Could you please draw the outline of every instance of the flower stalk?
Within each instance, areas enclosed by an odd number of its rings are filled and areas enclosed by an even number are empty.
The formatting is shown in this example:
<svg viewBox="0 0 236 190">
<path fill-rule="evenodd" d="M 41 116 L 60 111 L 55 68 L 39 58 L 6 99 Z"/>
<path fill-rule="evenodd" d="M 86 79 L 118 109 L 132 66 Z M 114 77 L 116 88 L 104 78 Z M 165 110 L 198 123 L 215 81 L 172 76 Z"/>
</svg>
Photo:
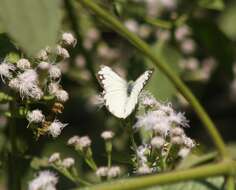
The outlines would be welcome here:
<svg viewBox="0 0 236 190">
<path fill-rule="evenodd" d="M 169 79 L 175 86 L 179 91 L 188 101 L 190 103 L 202 122 L 213 141 L 219 152 L 223 158 L 228 157 L 228 153 L 226 149 L 225 144 L 221 136 L 214 125 L 214 124 L 206 112 L 197 99 L 192 93 L 189 89 L 175 73 L 169 66 L 160 62 L 156 54 L 152 53 L 151 48 L 142 40 L 135 34 L 129 31 L 121 22 L 108 12 L 99 6 L 91 0 L 78 0 L 79 3 L 93 12 L 98 18 L 102 19 L 105 23 L 135 46 L 138 50 L 148 57 L 156 67 L 160 69 Z"/>
<path fill-rule="evenodd" d="M 16 126 L 15 119 L 14 117 L 10 117 L 9 120 L 9 131 L 10 145 L 10 149 L 8 153 L 8 188 L 12 190 L 20 190 L 21 188 L 21 184 L 19 174 L 19 170 L 17 158 L 18 150 L 17 151 L 16 136 Z M 14 101 L 10 102 L 10 110 L 11 114 L 15 113 L 16 111 L 16 106 Z"/>
</svg>

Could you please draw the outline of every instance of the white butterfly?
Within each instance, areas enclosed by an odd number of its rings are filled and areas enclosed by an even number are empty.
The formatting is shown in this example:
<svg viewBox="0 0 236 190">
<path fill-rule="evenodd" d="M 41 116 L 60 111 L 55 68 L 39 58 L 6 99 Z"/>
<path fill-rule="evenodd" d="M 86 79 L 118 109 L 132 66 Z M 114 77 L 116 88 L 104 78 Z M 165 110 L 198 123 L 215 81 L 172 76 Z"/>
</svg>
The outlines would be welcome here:
<svg viewBox="0 0 236 190">
<path fill-rule="evenodd" d="M 153 72 L 153 70 L 148 70 L 144 72 L 141 76 L 137 78 L 135 82 L 128 82 L 115 73 L 112 69 L 107 66 L 102 66 L 98 73 L 98 79 L 100 83 L 104 90 L 103 93 L 103 97 L 105 104 L 105 105 L 110 112 L 116 117 L 125 119 L 126 118 L 131 114 L 135 107 L 138 101 L 138 97 L 140 93 L 151 76 Z"/>
</svg>

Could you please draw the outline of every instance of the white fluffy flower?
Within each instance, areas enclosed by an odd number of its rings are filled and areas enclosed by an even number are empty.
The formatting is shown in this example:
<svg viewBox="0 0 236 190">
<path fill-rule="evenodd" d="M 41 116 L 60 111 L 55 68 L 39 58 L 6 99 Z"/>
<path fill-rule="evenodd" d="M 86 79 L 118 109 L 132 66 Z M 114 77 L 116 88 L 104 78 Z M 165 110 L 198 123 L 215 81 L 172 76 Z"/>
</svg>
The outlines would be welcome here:
<svg viewBox="0 0 236 190">
<path fill-rule="evenodd" d="M 180 127 L 176 127 L 172 128 L 170 132 L 171 136 L 180 136 L 184 134 L 184 130 Z"/>
<path fill-rule="evenodd" d="M 64 90 L 57 90 L 55 93 L 55 95 L 58 101 L 62 102 L 66 102 L 69 98 L 69 94 Z"/>
<path fill-rule="evenodd" d="M 31 65 L 28 59 L 25 59 L 23 58 L 17 61 L 17 67 L 22 70 L 30 69 L 31 67 Z"/>
<path fill-rule="evenodd" d="M 171 143 L 178 145 L 182 145 L 184 142 L 184 140 L 182 136 L 175 136 L 171 137 Z"/>
<path fill-rule="evenodd" d="M 148 165 L 144 164 L 142 165 L 138 168 L 136 172 L 139 174 L 148 174 L 152 173 L 152 170 Z"/>
<path fill-rule="evenodd" d="M 150 145 L 146 144 L 145 145 L 141 145 L 137 148 L 136 153 L 140 163 L 143 164 L 145 164 L 147 161 L 147 156 L 150 152 L 150 147 L 151 149 Z"/>
<path fill-rule="evenodd" d="M 13 89 L 17 91 L 18 89 L 19 91 L 20 82 L 18 78 L 14 78 L 10 80 L 8 86 Z"/>
<path fill-rule="evenodd" d="M 37 58 L 43 61 L 46 61 L 48 58 L 48 54 L 46 50 L 47 49 L 42 49 L 42 51 L 41 49 L 37 55 Z"/>
<path fill-rule="evenodd" d="M 0 75 L 2 79 L 4 78 L 11 79 L 12 77 L 12 73 L 15 69 L 15 66 L 14 65 L 10 63 L 2 62 L 0 65 Z"/>
<path fill-rule="evenodd" d="M 59 84 L 54 82 L 52 84 L 51 82 L 48 86 L 48 92 L 52 95 L 54 95 L 59 89 Z"/>
<path fill-rule="evenodd" d="M 195 147 L 195 142 L 190 138 L 186 136 L 184 136 L 183 139 L 185 146 L 191 149 L 194 147 Z"/>
<path fill-rule="evenodd" d="M 140 103 L 144 106 L 154 107 L 155 106 L 159 106 L 160 104 L 151 93 L 147 91 L 143 91 L 143 93 L 142 91 L 139 97 Z"/>
<path fill-rule="evenodd" d="M 38 66 L 37 67 L 41 70 L 48 70 L 50 68 L 50 64 L 48 62 L 42 61 L 38 64 Z"/>
<path fill-rule="evenodd" d="M 76 135 L 68 139 L 67 144 L 70 145 L 74 145 L 78 144 L 80 137 Z"/>
<path fill-rule="evenodd" d="M 54 153 L 49 157 L 48 162 L 50 163 L 54 163 L 60 160 L 60 153 L 56 152 Z"/>
<path fill-rule="evenodd" d="M 38 87 L 36 87 L 32 89 L 31 92 L 30 97 L 36 100 L 40 100 L 43 96 L 43 91 Z"/>
<path fill-rule="evenodd" d="M 104 131 L 101 135 L 102 138 L 106 140 L 109 140 L 113 138 L 114 137 L 114 133 L 111 131 Z"/>
<path fill-rule="evenodd" d="M 29 97 L 39 99 L 41 98 L 43 93 L 39 87 L 38 86 L 38 76 L 35 70 L 31 69 L 27 69 L 29 70 L 26 70 L 22 73 L 17 76 L 18 82 L 18 89 L 22 98 L 27 97 Z"/>
<path fill-rule="evenodd" d="M 29 111 L 27 115 L 27 119 L 30 123 L 32 122 L 36 123 L 40 123 L 44 121 L 45 117 L 42 112 L 41 110 L 36 109 L 30 112 Z"/>
<path fill-rule="evenodd" d="M 196 44 L 195 41 L 190 38 L 187 38 L 183 40 L 180 45 L 182 51 L 186 54 L 190 54 L 194 52 L 196 48 Z"/>
<path fill-rule="evenodd" d="M 126 20 L 124 24 L 131 32 L 138 33 L 139 26 L 137 22 L 135 20 L 131 19 L 127 20 Z"/>
<path fill-rule="evenodd" d="M 89 137 L 87 136 L 82 136 L 84 137 L 80 137 L 77 145 L 81 148 L 84 149 L 82 148 L 86 148 L 90 146 L 91 145 L 91 141 Z"/>
<path fill-rule="evenodd" d="M 110 168 L 109 169 L 107 173 L 108 177 L 112 178 L 117 177 L 121 174 L 121 170 L 119 166 L 114 166 Z"/>
<path fill-rule="evenodd" d="M 99 167 L 96 172 L 96 175 L 99 177 L 106 177 L 108 174 L 108 167 Z"/>
<path fill-rule="evenodd" d="M 157 111 L 151 111 L 146 114 L 143 115 L 138 117 L 138 120 L 134 127 L 141 128 L 139 127 L 143 127 L 147 130 L 153 130 L 165 136 L 168 132 L 170 128 L 170 124 L 167 116 L 164 112 L 160 110 L 155 110 Z"/>
<path fill-rule="evenodd" d="M 54 120 L 49 127 L 49 132 L 48 130 L 49 134 L 51 134 L 53 138 L 54 136 L 54 138 L 60 135 L 63 128 L 69 124 L 64 124 L 57 120 Z"/>
<path fill-rule="evenodd" d="M 76 45 L 76 40 L 74 36 L 70 33 L 68 32 L 66 32 L 62 34 L 62 41 L 65 45 L 74 46 Z"/>
<path fill-rule="evenodd" d="M 64 168 L 69 168 L 73 166 L 75 163 L 75 162 L 74 158 L 68 157 L 69 158 L 65 158 L 62 162 L 62 166 L 66 167 Z"/>
<path fill-rule="evenodd" d="M 191 149 L 186 147 L 184 147 L 180 149 L 178 153 L 179 156 L 183 158 L 187 156 L 190 152 Z"/>
<path fill-rule="evenodd" d="M 49 75 L 51 79 L 57 79 L 61 77 L 61 71 L 59 67 L 55 65 L 52 65 L 49 69 Z"/>
<path fill-rule="evenodd" d="M 165 142 L 164 138 L 160 137 L 155 137 L 151 139 L 151 145 L 154 147 L 159 149 L 160 148 L 165 144 Z"/>
<path fill-rule="evenodd" d="M 172 112 L 171 113 L 169 116 L 170 123 L 171 122 L 175 124 L 179 125 L 183 127 L 189 127 L 188 121 L 189 122 L 186 118 L 184 114 L 185 113 L 178 112 L 180 113 Z"/>
<path fill-rule="evenodd" d="M 64 59 L 65 59 L 70 57 L 69 52 L 64 48 L 59 45 L 57 45 L 56 48 L 56 54 Z"/>
<path fill-rule="evenodd" d="M 36 178 L 31 181 L 30 182 L 28 188 L 28 190 L 56 190 L 56 184 L 58 183 L 58 179 L 55 174 L 49 171 L 41 171 Z"/>
<path fill-rule="evenodd" d="M 185 38 L 191 34 L 190 28 L 186 25 L 185 25 L 178 27 L 175 31 L 175 38 L 179 41 L 183 40 Z"/>
</svg>

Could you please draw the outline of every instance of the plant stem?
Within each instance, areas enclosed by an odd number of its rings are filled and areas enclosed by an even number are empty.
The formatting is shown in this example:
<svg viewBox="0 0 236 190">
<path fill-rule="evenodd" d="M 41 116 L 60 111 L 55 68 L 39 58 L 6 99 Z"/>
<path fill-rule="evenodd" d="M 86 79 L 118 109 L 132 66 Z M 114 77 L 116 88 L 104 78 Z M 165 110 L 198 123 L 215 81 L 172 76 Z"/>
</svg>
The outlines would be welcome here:
<svg viewBox="0 0 236 190">
<path fill-rule="evenodd" d="M 93 190 L 134 190 L 148 187 L 158 185 L 162 185 L 168 183 L 168 184 L 182 181 L 186 180 L 190 180 L 203 179 L 212 176 L 219 176 L 227 174 L 231 172 L 232 168 L 236 169 L 236 162 L 234 161 L 225 161 L 220 163 L 205 165 L 205 166 L 198 167 L 191 169 L 171 172 L 165 173 L 146 176 L 141 177 L 137 177 L 125 179 L 117 180 L 110 182 L 109 182 L 94 186 L 91 186 L 86 189 Z M 87 188 L 80 188 L 76 190 L 80 190 L 85 189 Z"/>
<path fill-rule="evenodd" d="M 13 117 L 11 117 L 9 123 L 9 130 L 10 146 L 10 150 L 8 153 L 8 189 L 11 190 L 20 190 L 21 188 L 21 184 L 19 176 L 19 171 L 17 155 L 18 154 L 16 142 L 16 127 L 15 118 Z M 10 110 L 12 114 L 13 115 L 14 115 L 15 109 L 15 103 L 14 101 L 10 103 Z"/>
<path fill-rule="evenodd" d="M 121 22 L 108 12 L 99 6 L 91 0 L 76 0 L 80 3 L 85 7 L 93 11 L 97 17 L 102 19 L 109 26 L 114 30 L 133 44 L 136 48 L 150 59 L 156 67 L 158 67 L 169 79 L 175 86 L 179 91 L 188 101 L 192 106 L 202 122 L 222 157 L 227 157 L 228 155 L 226 148 L 221 136 L 215 127 L 212 121 L 203 108 L 197 99 L 188 88 L 169 66 L 159 61 L 159 60 L 156 54 L 152 53 L 151 49 L 146 42 L 142 40 L 135 34 L 129 31 Z"/>
<path fill-rule="evenodd" d="M 235 190 L 235 184 L 234 177 L 230 175 L 229 176 L 228 175 L 226 179 L 225 190 Z"/>
</svg>

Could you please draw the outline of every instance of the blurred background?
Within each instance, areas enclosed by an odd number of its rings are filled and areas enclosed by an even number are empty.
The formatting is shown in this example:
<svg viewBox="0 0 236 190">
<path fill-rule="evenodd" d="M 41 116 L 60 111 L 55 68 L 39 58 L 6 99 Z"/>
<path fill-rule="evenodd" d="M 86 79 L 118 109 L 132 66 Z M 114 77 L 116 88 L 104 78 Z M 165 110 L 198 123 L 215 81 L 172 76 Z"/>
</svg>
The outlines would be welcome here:
<svg viewBox="0 0 236 190">
<path fill-rule="evenodd" d="M 120 160 L 130 153 L 127 134 L 123 130 L 121 122 L 109 114 L 106 109 L 96 106 L 99 102 L 98 95 L 101 90 L 95 75 L 101 64 L 109 65 L 121 76 L 130 80 L 135 79 L 148 68 L 153 67 L 149 60 L 145 57 L 114 31 L 109 28 L 89 11 L 82 8 L 78 2 L 70 0 L 62 0 L 50 6 L 49 13 L 44 15 L 46 19 L 44 22 L 38 23 L 45 10 L 41 11 L 40 7 L 30 6 L 30 1 L 24 0 L 28 6 L 27 10 L 23 10 L 24 6 L 18 7 L 16 4 L 8 10 L 3 6 L 6 1 L 0 0 L 0 58 L 2 59 L 11 52 L 18 52 L 21 48 L 26 52 L 33 49 L 21 36 L 28 35 L 27 39 L 33 44 L 42 43 L 45 38 L 37 41 L 37 35 L 30 41 L 31 33 L 37 32 L 44 36 L 43 30 L 47 31 L 47 23 L 51 26 L 58 36 L 65 31 L 71 31 L 77 39 L 77 45 L 70 52 L 71 58 L 58 64 L 63 73 L 61 84 L 70 95 L 70 99 L 66 102 L 64 110 L 59 119 L 68 124 L 59 137 L 55 139 L 45 136 L 35 139 L 31 131 L 26 128 L 27 120 L 17 120 L 18 143 L 22 150 L 21 167 L 22 185 L 24 189 L 38 167 L 32 161 L 34 157 L 44 158 L 55 152 L 60 152 L 63 157 L 72 156 L 76 158 L 78 171 L 87 171 L 88 169 L 72 148 L 66 145 L 68 138 L 74 135 L 88 135 L 92 140 L 92 145 L 98 165 L 102 165 L 105 161 L 104 146 L 103 141 L 100 137 L 101 132 L 107 129 L 114 131 L 116 135 L 114 142 L 114 159 Z M 154 53 L 158 55 L 162 62 L 171 66 L 174 70 L 190 88 L 200 101 L 215 123 L 218 129 L 227 143 L 233 145 L 236 139 L 235 123 L 236 119 L 236 60 L 235 53 L 236 27 L 235 23 L 236 15 L 236 2 L 232 0 L 191 0 L 97 0 L 98 3 L 115 16 L 131 31 L 147 42 L 151 46 Z M 198 154 L 215 150 L 210 139 L 193 110 L 186 101 L 159 70 L 155 68 L 154 73 L 146 88 L 161 102 L 171 102 L 177 111 L 185 112 L 191 127 L 186 129 L 186 133 L 199 143 Z M 0 142 L 1 160 L 0 189 L 6 189 L 6 181 L 7 175 L 4 166 L 5 153 L 8 136 L 7 131 L 7 117 L 2 113 L 9 108 L 7 104 L 0 104 Z M 74 187 L 72 183 L 60 175 L 59 189 L 65 189 L 65 187 Z M 27 21 L 17 20 L 24 11 Z M 1 92 L 5 87 L 1 80 Z M 11 31 L 12 26 L 17 33 Z M 45 34 L 49 38 L 52 33 Z M 58 18 L 54 18 L 55 11 Z M 90 175 L 88 171 L 83 175 Z M 29 29 L 30 21 L 33 23 Z M 8 2 L 18 3 L 12 0 Z M 128 161 L 123 159 L 124 164 Z"/>
</svg>

